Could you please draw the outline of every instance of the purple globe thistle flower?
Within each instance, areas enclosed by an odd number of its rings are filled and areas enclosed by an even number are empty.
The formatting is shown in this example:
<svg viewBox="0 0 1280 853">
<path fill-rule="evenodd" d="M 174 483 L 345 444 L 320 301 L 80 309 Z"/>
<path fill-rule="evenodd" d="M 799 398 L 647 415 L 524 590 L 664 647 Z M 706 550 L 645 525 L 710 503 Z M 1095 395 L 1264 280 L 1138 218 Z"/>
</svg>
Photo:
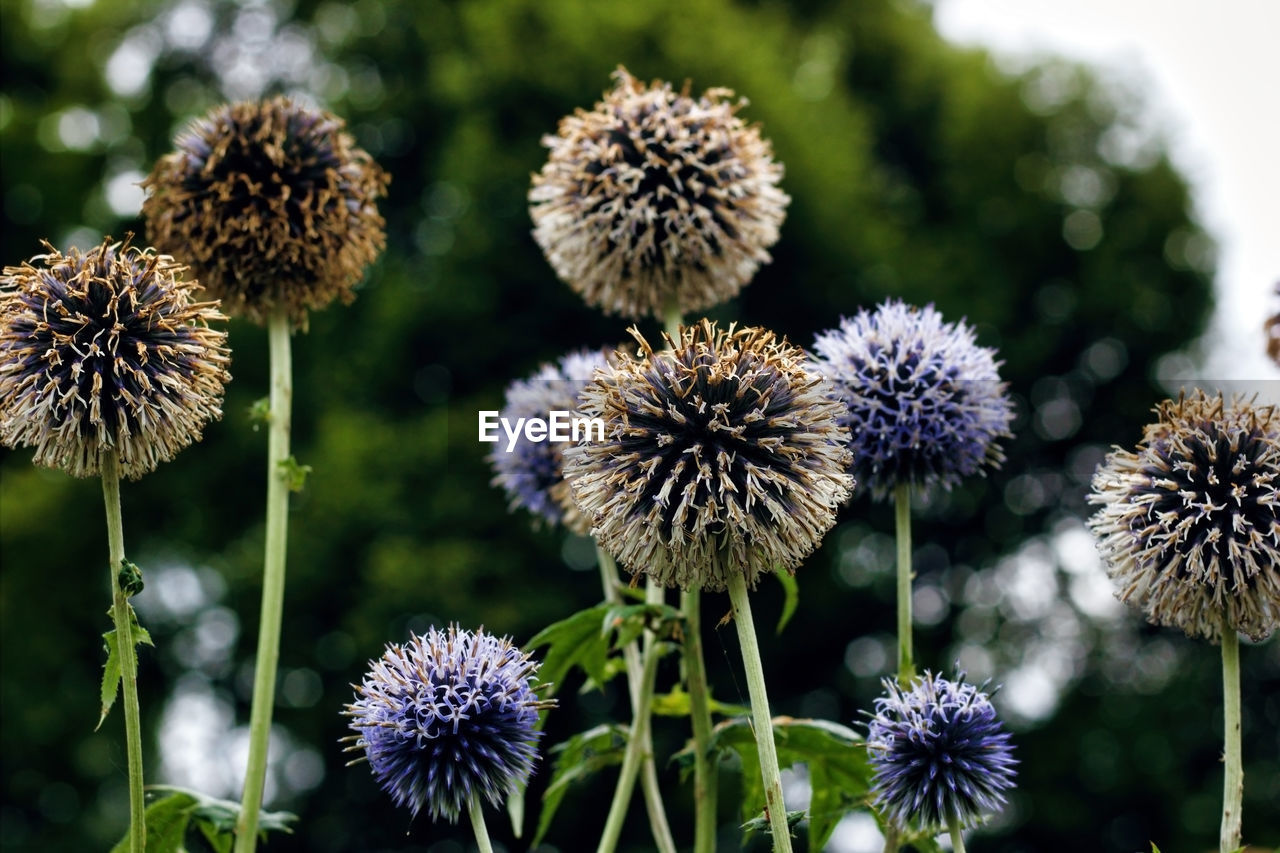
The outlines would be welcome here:
<svg viewBox="0 0 1280 853">
<path fill-rule="evenodd" d="M 1239 399 L 1228 402 L 1202 392 L 1157 406 L 1158 422 L 1148 425 L 1135 452 L 1115 448 L 1095 473 L 1090 501 L 1102 508 L 1088 521 L 1120 599 L 1139 607 L 1150 622 L 1184 630 L 1189 635 L 1220 641 L 1224 622 L 1258 641 L 1274 632 L 1280 619 L 1280 411 Z"/>
<path fill-rule="evenodd" d="M 875 712 L 870 719 L 867 746 L 874 773 L 872 785 L 875 803 L 889 821 L 904 829 L 912 820 L 928 832 L 949 829 L 953 823 L 962 828 L 973 826 L 1005 804 L 1005 792 L 1014 787 L 1015 766 L 1009 734 L 1003 727 L 986 693 L 963 681 L 964 672 L 959 672 L 955 681 L 927 672 L 907 690 L 891 679 L 883 680 L 887 695 L 875 700 Z"/>
<path fill-rule="evenodd" d="M 511 510 L 522 507 L 534 514 L 535 518 L 553 525 L 560 524 L 580 535 L 586 535 L 590 527 L 589 520 L 583 517 L 573 502 L 563 475 L 564 443 L 552 441 L 532 442 L 521 431 L 512 446 L 502 434 L 489 459 L 495 470 L 493 485 L 502 487 L 508 497 Z M 543 364 L 531 378 L 514 381 L 506 391 L 501 417 L 514 424 L 520 418 L 539 418 L 547 420 L 551 411 L 575 411 L 579 405 L 579 394 L 593 377 L 596 370 L 607 365 L 611 350 L 583 350 L 568 354 L 553 364 Z"/>
<path fill-rule="evenodd" d="M 551 154 L 529 193 L 535 238 L 558 275 L 590 304 L 624 316 L 660 315 L 673 300 L 682 313 L 698 311 L 733 297 L 770 258 L 767 248 L 776 242 L 789 198 L 777 185 L 784 169 L 773 160 L 770 143 L 736 114 L 746 101 L 733 102 L 731 89 L 712 88 L 696 99 L 662 81 L 646 86 L 621 67 L 613 74 L 618 84 L 591 111 L 579 110 L 561 121 L 556 135 L 543 138 Z"/>
<path fill-rule="evenodd" d="M 946 323 L 932 305 L 919 309 L 891 299 L 871 313 L 862 309 L 853 319 L 842 319 L 839 329 L 819 334 L 814 344 L 816 369 L 830 380 L 847 409 L 840 421 L 852 431 L 853 476 L 879 500 L 892 493 L 901 482 L 925 491 L 937 485 L 949 489 L 963 478 L 980 471 L 983 465 L 998 466 L 1005 459 L 996 439 L 1011 437 L 1008 427 L 1013 415 L 1005 384 L 999 380 L 994 350 L 976 346 L 974 330 L 964 323 Z"/>
<path fill-rule="evenodd" d="M 5 267 L 0 278 L 0 442 L 10 447 L 33 446 L 35 463 L 61 469 L 78 478 L 98 475 L 103 452 L 116 451 L 121 473 L 136 480 L 200 437 L 205 423 L 219 418 L 229 359 L 225 332 L 210 327 L 210 323 L 226 320 L 214 302 L 197 301 L 203 294 L 196 281 L 182 279 L 183 268 L 172 257 L 106 240 L 85 254 L 73 248 L 65 256 L 46 243 L 48 250 L 17 267 Z"/>
<path fill-rule="evenodd" d="M 322 308 L 337 298 L 348 303 L 354 298 L 352 288 L 385 246 L 384 223 L 374 201 L 385 194 L 389 178 L 343 129 L 343 122 L 333 115 L 278 96 L 264 101 L 220 105 L 195 122 L 176 141 L 177 150 L 160 159 L 142 185 L 149 192 L 141 209 L 154 244 L 189 263 L 204 285 L 221 299 L 226 311 L 262 325 L 276 310 L 284 310 L 294 326 L 305 327 L 309 311 Z"/>
<path fill-rule="evenodd" d="M 605 421 L 605 440 L 584 442 L 565 450 L 565 478 L 600 545 L 633 573 L 645 572 L 662 585 L 724 590 L 731 572 L 742 572 L 748 587 L 754 587 L 761 573 L 793 569 L 816 548 L 853 485 L 848 473 L 847 432 L 838 425 L 839 405 L 830 399 L 830 387 L 808 369 L 803 351 L 761 328 L 720 331 L 707 320 L 681 330 L 679 342 L 666 338 L 669 348 L 656 353 L 635 329 L 631 330 L 643 349 L 640 358 L 622 354 L 614 365 L 598 373 L 582 394 L 582 413 Z"/>
<path fill-rule="evenodd" d="M 555 701 L 539 699 L 530 683 L 540 664 L 509 642 L 479 630 L 473 633 L 451 625 L 445 633 L 431 627 L 425 636 L 412 635 L 407 645 L 390 644 L 382 658 L 370 662 L 371 668 L 356 691 L 358 698 L 343 711 L 356 734 L 343 740 L 354 742 L 345 751 L 365 751 L 351 765 L 367 759 L 378 782 L 398 806 L 407 806 L 415 817 L 425 806 L 433 821 L 444 818 L 452 822 L 480 795 L 495 806 L 529 779 L 537 754 L 539 710 L 554 707 Z"/>
</svg>

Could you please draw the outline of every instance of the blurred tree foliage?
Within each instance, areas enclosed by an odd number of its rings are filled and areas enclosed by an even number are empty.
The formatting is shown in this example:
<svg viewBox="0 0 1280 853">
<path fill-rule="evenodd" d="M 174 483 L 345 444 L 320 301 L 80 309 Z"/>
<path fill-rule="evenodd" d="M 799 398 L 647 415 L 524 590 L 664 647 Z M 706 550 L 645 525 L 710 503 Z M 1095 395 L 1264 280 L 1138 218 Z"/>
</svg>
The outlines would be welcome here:
<svg viewBox="0 0 1280 853">
<path fill-rule="evenodd" d="M 1034 580 L 1053 607 L 1041 618 L 1021 618 L 999 585 L 981 602 L 972 590 L 1010 555 L 1049 548 L 1054 531 L 1085 514 L 1089 475 L 1109 444 L 1132 444 L 1162 391 L 1152 379 L 1159 357 L 1186 345 L 1202 328 L 1210 304 L 1211 246 L 1191 217 L 1186 184 L 1133 120 L 1135 96 L 1058 61 L 1002 73 L 984 53 L 950 47 L 932 29 L 928 7 L 903 0 L 819 0 L 790 4 L 720 0 L 527 0 L 296 2 L 4 0 L 0 154 L 3 158 L 3 263 L 18 264 L 48 239 L 63 248 L 139 229 L 135 184 L 188 120 L 221 100 L 279 90 L 307 92 L 338 113 L 395 178 L 385 210 L 390 246 L 351 308 L 322 311 L 296 343 L 295 454 L 316 470 L 294 501 L 279 726 L 288 736 L 272 804 L 301 814 L 297 834 L 272 840 L 271 851 L 425 850 L 465 832 L 411 821 L 375 788 L 366 769 L 342 767 L 340 707 L 382 643 L 451 619 L 524 639 L 600 596 L 588 546 L 507 514 L 475 437 L 475 411 L 499 406 L 504 385 L 572 347 L 621 341 L 626 323 L 594 314 L 555 278 L 530 238 L 525 193 L 558 117 L 597 99 L 619 62 L 638 75 L 734 87 L 775 146 L 793 202 L 773 264 L 716 317 L 766 324 L 802 344 L 859 307 L 897 296 L 976 323 L 983 343 L 999 347 L 1020 413 L 1004 470 L 921 507 L 917 532 L 919 582 L 940 594 L 943 613 L 920 627 L 920 659 L 945 668 L 967 648 L 983 645 L 997 683 L 1037 644 L 1061 645 L 1067 664 L 1041 714 L 1018 722 L 1021 787 L 1009 811 L 972 843 L 975 851 L 1139 850 L 1155 839 L 1167 853 L 1208 850 L 1216 836 L 1221 722 L 1216 650 L 1121 618 L 1124 631 L 1080 611 L 1060 560 Z M 150 778 L 238 795 L 223 769 L 242 761 L 231 726 L 247 719 L 259 589 L 264 442 L 247 413 L 265 391 L 265 333 L 237 320 L 230 328 L 236 357 L 223 420 L 173 462 L 124 490 L 127 549 L 153 582 L 137 601 L 159 647 L 143 651 L 141 686 Z M 0 843 L 12 850 L 102 850 L 124 830 L 124 758 L 118 713 L 93 734 L 108 594 L 99 488 L 33 467 L 25 450 L 0 459 L 3 770 Z M 892 584 L 876 557 L 891 526 L 887 511 L 859 497 L 800 576 L 802 618 L 763 647 L 776 712 L 852 721 L 878 692 L 877 673 L 851 659 L 893 629 Z M 1276 645 L 1245 649 L 1246 836 L 1280 839 L 1280 696 Z M 612 783 L 572 790 L 549 843 L 576 851 L 599 831 Z M 548 743 L 628 710 L 620 689 L 575 698 L 571 684 L 549 728 Z M 741 679 L 728 664 L 732 630 L 708 638 L 714 691 L 726 701 L 744 701 Z M 209 763 L 183 769 L 157 746 L 163 721 L 168 740 L 204 733 Z M 677 838 L 691 836 L 691 820 L 674 769 L 663 772 Z M 682 722 L 659 720 L 657 736 L 664 755 L 683 744 Z M 780 609 L 781 591 L 767 582 L 757 595 L 763 624 Z M 732 801 L 724 796 L 725 849 L 738 842 Z M 625 844 L 647 848 L 638 803 Z M 501 819 L 489 819 L 498 839 L 519 848 Z M 709 624 L 729 605 L 710 595 Z"/>
</svg>

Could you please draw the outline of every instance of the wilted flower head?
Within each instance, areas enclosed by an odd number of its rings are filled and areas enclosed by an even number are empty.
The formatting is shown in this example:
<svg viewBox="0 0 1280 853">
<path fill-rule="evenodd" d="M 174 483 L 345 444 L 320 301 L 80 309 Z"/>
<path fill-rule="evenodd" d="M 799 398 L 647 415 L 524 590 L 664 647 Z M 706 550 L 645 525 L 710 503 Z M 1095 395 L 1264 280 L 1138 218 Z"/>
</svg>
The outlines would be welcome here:
<svg viewBox="0 0 1280 853">
<path fill-rule="evenodd" d="M 1148 425 L 1135 453 L 1116 448 L 1094 475 L 1091 502 L 1102 506 L 1089 522 L 1120 599 L 1138 606 L 1152 623 L 1183 629 L 1188 635 L 1220 640 L 1223 621 L 1258 641 L 1272 633 L 1280 620 L 1280 412 L 1239 399 L 1229 402 L 1200 393 L 1158 405 L 1156 423 Z"/>
<path fill-rule="evenodd" d="M 872 787 L 876 804 L 893 824 L 904 828 L 913 821 L 926 830 L 944 830 L 954 822 L 965 828 L 998 811 L 1005 801 L 1005 792 L 1014 787 L 1015 766 L 1009 735 L 1000 722 L 987 695 L 964 681 L 962 671 L 954 682 L 928 672 L 907 689 L 890 679 L 883 680 L 887 695 L 875 700 L 875 712 L 869 723 L 867 746 L 874 773 Z"/>
<path fill-rule="evenodd" d="M 803 352 L 759 327 L 722 331 L 706 320 L 681 330 L 679 342 L 666 338 L 670 348 L 656 352 L 632 329 L 643 350 L 640 357 L 621 356 L 615 365 L 601 372 L 582 394 L 582 413 L 605 420 L 606 440 L 582 443 L 565 451 L 565 478 L 601 546 L 634 573 L 644 572 L 663 585 L 725 590 L 729 573 L 738 571 L 753 588 L 761 573 L 793 569 L 817 546 L 853 485 L 848 473 L 847 433 L 837 425 L 839 406 L 829 399 L 829 385 L 807 370 Z"/>
<path fill-rule="evenodd" d="M 283 97 L 217 106 L 176 139 L 177 150 L 160 159 L 142 185 L 149 193 L 141 209 L 154 244 L 185 261 L 228 312 L 262 324 L 279 309 L 285 312 L 294 326 L 306 326 L 308 311 L 321 308 L 337 298 L 349 303 L 366 266 L 385 247 L 384 223 L 374 201 L 385 193 L 389 178 L 343 129 L 343 122 L 328 112 L 312 109 Z"/>
<path fill-rule="evenodd" d="M 833 383 L 838 397 L 846 407 L 840 422 L 850 428 L 854 476 L 877 500 L 891 493 L 899 482 L 924 490 L 938 485 L 948 489 L 986 464 L 998 467 L 1005 457 L 995 440 L 1009 436 L 1012 408 L 992 350 L 975 345 L 975 330 L 963 323 L 946 323 L 932 305 L 919 309 L 891 299 L 871 313 L 863 309 L 852 319 L 842 319 L 839 329 L 820 333 L 815 342 L 816 368 Z"/>
<path fill-rule="evenodd" d="M 672 300 L 682 313 L 700 310 L 733 297 L 770 257 L 766 249 L 776 242 L 789 197 L 777 186 L 783 171 L 756 127 L 746 125 L 736 114 L 745 101 L 733 102 L 731 89 L 712 88 L 696 99 L 659 81 L 646 86 L 621 67 L 615 73 L 616 87 L 590 111 L 579 110 L 561 121 L 556 135 L 543 138 L 551 154 L 529 193 L 535 238 L 558 275 L 590 304 L 623 316 L 659 315 Z"/>
<path fill-rule="evenodd" d="M 502 432 L 489 458 L 496 472 L 492 484 L 503 488 L 509 499 L 511 510 L 522 506 L 540 519 L 553 525 L 561 523 L 576 534 L 587 535 L 590 525 L 573 502 L 563 475 L 563 453 L 566 443 L 552 440 L 537 442 L 528 440 L 522 430 L 511 444 Z M 573 412 L 578 408 L 580 394 L 597 369 L 606 365 L 610 352 L 605 350 L 583 350 L 568 354 L 554 364 L 543 364 L 531 378 L 514 381 L 506 390 L 505 401 L 500 417 L 515 425 L 518 419 L 538 418 L 548 420 L 550 411 Z"/>
<path fill-rule="evenodd" d="M 535 730 L 539 710 L 553 706 L 555 701 L 538 699 L 530 682 L 540 665 L 505 638 L 451 627 L 445 633 L 431 627 L 425 636 L 412 635 L 406 645 L 390 644 L 382 658 L 370 662 L 371 669 L 344 712 L 354 732 L 346 751 L 363 751 L 377 781 L 399 806 L 407 806 L 414 816 L 425 807 L 433 820 L 446 819 L 453 823 L 478 795 L 495 806 L 529 779 L 542 732 Z"/>
<path fill-rule="evenodd" d="M 183 268 L 170 257 L 108 240 L 84 254 L 73 248 L 66 256 L 52 248 L 17 267 L 5 267 L 0 282 L 0 441 L 9 446 L 34 446 L 34 461 L 81 478 L 98 474 L 103 452 L 117 452 L 121 474 L 136 479 L 199 438 L 206 422 L 219 417 L 229 358 L 225 332 L 211 328 L 208 323 L 225 320 L 214 302 L 195 301 L 203 294 L 195 280 L 182 280 Z"/>
</svg>

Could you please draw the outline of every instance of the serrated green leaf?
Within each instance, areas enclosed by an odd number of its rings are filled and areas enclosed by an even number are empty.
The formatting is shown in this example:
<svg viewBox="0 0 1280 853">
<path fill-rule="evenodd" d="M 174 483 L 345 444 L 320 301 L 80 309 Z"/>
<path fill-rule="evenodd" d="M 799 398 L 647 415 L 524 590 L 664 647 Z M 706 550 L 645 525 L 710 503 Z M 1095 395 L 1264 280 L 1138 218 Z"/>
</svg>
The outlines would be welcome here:
<svg viewBox="0 0 1280 853">
<path fill-rule="evenodd" d="M 146 827 L 146 850 L 150 853 L 184 853 L 183 843 L 188 825 L 196 805 L 195 799 L 187 793 L 179 792 L 154 800 L 146 809 L 144 815 Z M 110 853 L 128 853 L 130 846 L 128 832 L 112 849 Z"/>
<path fill-rule="evenodd" d="M 100 717 L 94 731 L 98 730 L 107 717 L 119 691 L 122 675 L 118 644 L 116 640 L 116 631 L 112 629 L 102 635 L 104 640 L 104 649 L 107 653 L 107 659 L 104 664 L 102 681 L 100 687 Z M 155 647 L 148 631 L 140 626 L 132 606 L 127 604 L 133 637 L 136 645 L 143 643 Z"/>
<path fill-rule="evenodd" d="M 612 649 L 620 649 L 629 643 L 638 639 L 646 629 L 654 631 L 660 639 L 669 639 L 674 637 L 678 628 L 682 623 L 682 614 L 678 609 L 664 604 L 613 605 L 606 613 L 602 627 L 602 634 L 614 634 Z"/>
<path fill-rule="evenodd" d="M 601 624 L 611 605 L 603 603 L 578 612 L 545 628 L 532 638 L 525 648 L 531 650 L 547 645 L 539 672 L 541 683 L 553 685 L 545 695 L 553 695 L 562 686 L 569 671 L 576 666 L 583 669 L 595 684 L 600 685 L 607 681 L 605 666 L 610 641 L 601 632 Z"/>
<path fill-rule="evenodd" d="M 550 749 L 548 753 L 556 755 L 550 782 L 543 796 L 543 803 L 537 831 L 530 847 L 537 848 L 550 827 L 553 818 L 570 784 L 580 781 L 599 770 L 622 762 L 629 733 L 626 727 L 618 724 L 605 724 L 573 736 Z"/>
<path fill-rule="evenodd" d="M 680 685 L 676 685 L 669 693 L 655 695 L 651 701 L 651 713 L 660 716 L 687 716 L 691 713 L 689 695 Z M 750 716 L 750 708 L 746 706 L 720 702 L 713 697 L 708 697 L 709 710 L 713 713 L 725 716 Z"/>
<path fill-rule="evenodd" d="M 304 489 L 307 477 L 313 470 L 312 466 L 300 464 L 292 454 L 285 459 L 277 463 L 281 470 L 281 474 L 284 478 L 288 489 L 292 492 L 300 492 Z"/>
<path fill-rule="evenodd" d="M 810 850 L 822 849 L 838 822 L 847 813 L 865 805 L 870 783 L 871 771 L 862 737 L 848 727 L 824 720 L 777 717 L 772 721 L 780 769 L 802 764 L 807 765 L 812 791 L 809 815 Z M 738 755 L 742 766 L 742 820 L 747 822 L 764 811 L 765 800 L 754 733 L 747 718 L 735 718 L 715 725 L 712 736 L 712 751 L 722 753 L 730 750 Z"/>
<path fill-rule="evenodd" d="M 100 691 L 101 704 L 99 721 L 95 727 L 95 732 L 99 729 L 107 717 L 118 693 L 121 680 L 120 664 L 115 629 L 103 634 L 107 659 L 104 665 Z"/>
<path fill-rule="evenodd" d="M 166 792 L 172 797 L 187 797 L 192 803 L 190 818 L 219 853 L 229 850 L 233 839 L 233 833 L 240 814 L 240 803 L 216 798 L 199 792 L 174 786 L 152 785 L 147 790 Z M 291 824 L 298 819 L 296 815 L 285 811 L 271 812 L 263 810 L 259 812 L 258 826 L 260 835 L 265 836 L 267 832 L 275 831 L 292 834 Z M 148 844 L 148 853 L 152 850 Z"/>
<path fill-rule="evenodd" d="M 767 834 L 771 834 L 771 824 L 766 815 L 761 814 L 741 824 L 740 828 L 749 833 L 758 831 Z M 805 816 L 805 812 L 801 810 L 787 812 L 786 816 L 787 824 L 792 836 L 794 836 L 794 829 Z"/>
<path fill-rule="evenodd" d="M 798 605 L 798 583 L 793 572 L 775 570 L 774 575 L 779 581 L 783 587 L 785 597 L 782 611 L 775 632 L 780 635 L 795 613 Z"/>
</svg>

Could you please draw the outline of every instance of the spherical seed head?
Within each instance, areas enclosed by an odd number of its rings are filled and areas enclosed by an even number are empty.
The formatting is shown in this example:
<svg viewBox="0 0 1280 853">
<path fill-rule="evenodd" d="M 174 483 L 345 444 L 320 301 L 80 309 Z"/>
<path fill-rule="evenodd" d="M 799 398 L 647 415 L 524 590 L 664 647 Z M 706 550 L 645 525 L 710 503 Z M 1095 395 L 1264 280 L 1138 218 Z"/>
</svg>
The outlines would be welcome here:
<svg viewBox="0 0 1280 853">
<path fill-rule="evenodd" d="M 874 772 L 872 787 L 876 805 L 889 821 L 902 828 L 915 821 L 922 829 L 937 831 L 948 828 L 953 821 L 965 828 L 1000 810 L 1005 801 L 1005 792 L 1014 787 L 1015 766 L 1009 735 L 1000 722 L 987 695 L 974 686 L 963 682 L 963 672 L 953 681 L 927 672 L 908 689 L 891 680 L 885 679 L 886 695 L 876 700 L 866 744 Z"/>
<path fill-rule="evenodd" d="M 495 470 L 493 485 L 502 487 L 508 497 L 511 510 L 522 507 L 534 514 L 535 518 L 553 525 L 560 524 L 580 535 L 586 535 L 591 523 L 577 509 L 563 476 L 563 453 L 567 443 L 549 440 L 538 442 L 528 441 L 522 430 L 509 450 L 507 437 L 501 432 L 489 459 Z M 500 416 L 514 425 L 519 418 L 540 418 L 546 421 L 552 411 L 575 412 L 579 405 L 579 395 L 598 369 L 606 366 L 611 350 L 583 350 L 568 354 L 554 364 L 543 364 L 531 378 L 516 381 L 508 387 Z"/>
<path fill-rule="evenodd" d="M 645 86 L 621 67 L 615 73 L 616 87 L 590 111 L 580 110 L 561 120 L 557 134 L 543 139 L 551 154 L 529 193 L 535 238 L 558 275 L 591 305 L 621 316 L 659 315 L 672 303 L 683 313 L 701 310 L 733 297 L 770 258 L 766 249 L 775 243 L 790 199 L 778 186 L 783 170 L 757 127 L 746 125 L 737 113 L 745 101 L 732 101 L 733 91 L 714 87 L 696 99 L 662 81 Z"/>
<path fill-rule="evenodd" d="M 633 328 L 642 349 L 639 358 L 621 354 L 616 364 L 600 371 L 582 394 L 582 413 L 605 421 L 605 440 L 580 443 L 565 450 L 565 478 L 601 546 L 634 573 L 645 572 L 662 585 L 724 590 L 731 572 L 740 572 L 752 588 L 762 573 L 792 569 L 817 547 L 853 485 L 848 473 L 847 432 L 838 425 L 840 406 L 829 399 L 829 385 L 808 370 L 804 352 L 760 328 L 722 331 L 706 320 L 681 330 L 678 342 L 667 338 L 668 349 L 655 352 Z"/>
<path fill-rule="evenodd" d="M 1238 398 L 1229 402 L 1200 393 L 1158 405 L 1157 422 L 1147 426 L 1135 452 L 1116 448 L 1095 473 L 1090 501 L 1102 507 L 1089 521 L 1119 598 L 1140 608 L 1150 622 L 1183 629 L 1188 635 L 1220 641 L 1223 622 L 1259 641 L 1274 632 L 1280 619 L 1280 412 Z"/>
<path fill-rule="evenodd" d="M 189 264 L 211 293 L 221 298 L 225 311 L 261 324 L 277 310 L 285 311 L 294 326 L 305 327 L 309 311 L 324 307 L 336 298 L 350 303 L 354 286 L 385 245 L 384 224 L 374 201 L 385 193 L 389 178 L 344 130 L 340 118 L 280 96 L 268 100 L 217 106 L 176 139 L 176 151 L 161 158 L 143 184 L 148 193 L 141 209 L 152 241 Z"/>
<path fill-rule="evenodd" d="M 424 636 L 413 635 L 405 645 L 390 644 L 382 658 L 374 662 L 345 712 L 356 735 L 353 750 L 362 750 L 378 783 L 399 806 L 407 806 L 415 816 L 425 807 L 433 821 L 443 818 L 453 823 L 478 794 L 496 807 L 530 777 L 537 754 L 538 711 L 555 703 L 537 698 L 530 682 L 540 665 L 505 638 L 450 627 L 444 633 L 432 627 Z"/>
<path fill-rule="evenodd" d="M 994 350 L 977 346 L 974 330 L 963 322 L 946 323 L 932 305 L 919 309 L 891 299 L 870 312 L 862 310 L 853 319 L 842 319 L 839 329 L 823 332 L 815 340 L 816 366 L 832 383 L 846 409 L 840 421 L 850 429 L 854 477 L 878 500 L 892 493 L 900 482 L 924 492 L 938 486 L 947 489 L 986 466 L 998 466 L 1005 458 L 996 440 L 1010 437 L 1009 426 L 1013 414 L 1005 383 L 1000 381 Z"/>
<path fill-rule="evenodd" d="M 203 294 L 196 282 L 182 277 L 183 268 L 172 257 L 108 240 L 84 254 L 72 248 L 66 256 L 52 248 L 17 267 L 5 267 L 0 278 L 0 442 L 10 447 L 33 446 L 35 463 L 61 469 L 78 478 L 98 475 L 103 452 L 116 451 L 121 473 L 135 480 L 201 437 L 204 424 L 219 417 L 229 358 L 225 333 L 208 324 L 224 320 L 215 303 L 197 301 Z"/>
</svg>

